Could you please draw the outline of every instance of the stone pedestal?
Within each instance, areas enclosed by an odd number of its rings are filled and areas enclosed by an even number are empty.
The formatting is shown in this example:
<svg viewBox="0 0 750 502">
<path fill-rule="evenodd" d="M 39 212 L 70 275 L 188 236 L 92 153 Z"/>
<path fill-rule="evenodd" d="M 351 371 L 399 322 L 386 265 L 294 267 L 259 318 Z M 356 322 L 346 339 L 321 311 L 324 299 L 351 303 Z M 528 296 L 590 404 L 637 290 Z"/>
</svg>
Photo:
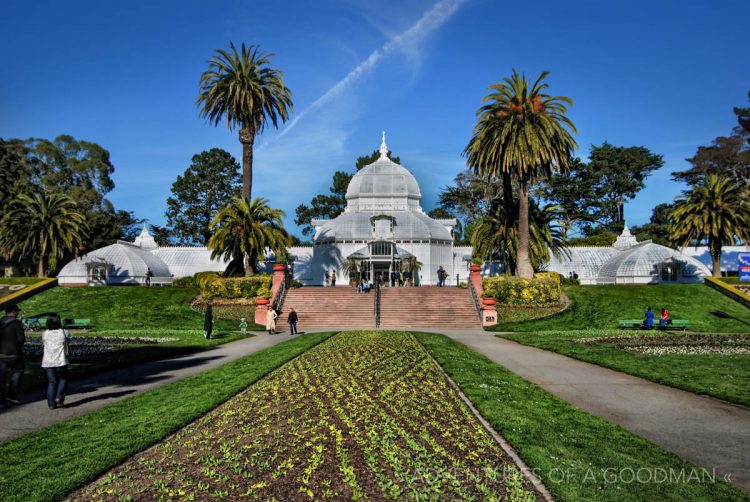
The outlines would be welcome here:
<svg viewBox="0 0 750 502">
<path fill-rule="evenodd" d="M 484 307 L 482 310 L 482 326 L 491 326 L 497 324 L 497 312 L 494 307 Z"/>
</svg>

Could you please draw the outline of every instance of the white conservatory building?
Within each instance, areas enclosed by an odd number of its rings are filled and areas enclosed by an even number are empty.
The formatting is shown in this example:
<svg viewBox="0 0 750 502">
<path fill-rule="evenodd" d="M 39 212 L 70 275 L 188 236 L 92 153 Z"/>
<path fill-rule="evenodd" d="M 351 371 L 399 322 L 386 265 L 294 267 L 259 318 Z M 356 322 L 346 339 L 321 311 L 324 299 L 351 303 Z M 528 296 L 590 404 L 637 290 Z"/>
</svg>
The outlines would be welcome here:
<svg viewBox="0 0 750 502">
<path fill-rule="evenodd" d="M 577 276 L 582 285 L 681 283 L 702 282 L 703 278 L 711 275 L 705 264 L 684 252 L 676 250 L 648 241 L 638 242 L 626 225 L 613 246 L 585 246 L 568 248 L 567 252 L 551 258 L 546 270 L 559 273 L 565 277 Z"/>
<path fill-rule="evenodd" d="M 446 285 L 456 285 L 456 279 L 465 282 L 468 276 L 468 261 L 471 255 L 471 247 L 454 246 L 453 230 L 457 222 L 453 219 L 437 220 L 428 216 L 420 206 L 421 192 L 416 179 L 406 168 L 392 161 L 387 155 L 388 151 L 383 133 L 379 160 L 363 168 L 353 176 L 346 193 L 347 206 L 342 214 L 331 220 L 312 220 L 314 229 L 313 246 L 291 248 L 295 277 L 306 285 L 323 285 L 325 274 L 336 271 L 340 284 L 347 285 L 343 264 L 350 259 L 357 260 L 365 276 L 372 280 L 380 274 L 386 281 L 392 271 L 401 270 L 401 261 L 413 257 L 422 264 L 415 284 L 428 285 L 437 284 L 437 269 L 442 266 L 448 275 Z"/>
<path fill-rule="evenodd" d="M 437 269 L 442 266 L 447 274 L 446 286 L 468 280 L 468 266 L 472 251 L 471 246 L 455 246 L 453 235 L 456 219 L 437 220 L 429 217 L 420 206 L 421 192 L 416 179 L 408 170 L 389 159 L 384 133 L 379 160 L 363 168 L 353 176 L 346 193 L 347 206 L 342 214 L 332 220 L 312 220 L 315 231 L 312 246 L 295 246 L 288 249 L 293 275 L 304 285 L 323 285 L 325 274 L 337 273 L 337 286 L 349 286 L 345 263 L 353 258 L 365 276 L 372 280 L 379 275 L 387 282 L 391 272 L 401 270 L 403 261 L 415 259 L 422 264 L 414 284 L 431 285 L 437 284 Z M 705 247 L 676 250 L 647 241 L 639 243 L 626 226 L 613 246 L 571 247 L 564 253 L 553 257 L 545 269 L 569 277 L 576 275 L 582 284 L 643 284 L 699 282 L 711 273 L 705 263 L 707 252 Z M 118 241 L 114 244 L 95 250 L 65 265 L 58 276 L 58 284 L 73 286 L 119 284 L 143 284 L 150 269 L 152 284 L 170 284 L 174 279 L 193 275 L 203 271 L 225 271 L 227 261 L 210 259 L 211 252 L 204 246 L 158 246 L 145 227 L 134 242 Z M 498 262 L 485 264 L 484 276 L 499 272 Z M 267 255 L 266 268 L 270 272 L 275 258 Z M 736 261 L 729 258 L 722 266 L 729 270 Z M 748 249 L 743 246 L 725 250 L 736 253 Z"/>
</svg>

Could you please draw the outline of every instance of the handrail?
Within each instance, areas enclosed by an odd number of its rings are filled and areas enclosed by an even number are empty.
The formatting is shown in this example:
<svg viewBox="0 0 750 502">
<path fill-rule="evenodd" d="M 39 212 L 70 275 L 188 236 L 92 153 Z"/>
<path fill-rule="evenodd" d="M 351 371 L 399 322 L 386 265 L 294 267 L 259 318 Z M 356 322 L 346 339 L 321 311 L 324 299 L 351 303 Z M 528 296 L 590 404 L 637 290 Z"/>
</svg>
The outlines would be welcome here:
<svg viewBox="0 0 750 502">
<path fill-rule="evenodd" d="M 482 313 L 481 304 L 473 284 L 471 280 L 468 280 L 467 282 L 476 311 L 481 322 L 482 320 Z"/>
<path fill-rule="evenodd" d="M 374 305 L 374 309 L 375 327 L 380 327 L 380 321 L 381 299 L 381 292 L 380 281 L 376 281 L 375 286 Z"/>
<path fill-rule="evenodd" d="M 274 311 L 279 312 L 283 305 L 284 299 L 286 292 L 286 281 L 282 280 L 279 285 L 272 307 Z"/>
</svg>

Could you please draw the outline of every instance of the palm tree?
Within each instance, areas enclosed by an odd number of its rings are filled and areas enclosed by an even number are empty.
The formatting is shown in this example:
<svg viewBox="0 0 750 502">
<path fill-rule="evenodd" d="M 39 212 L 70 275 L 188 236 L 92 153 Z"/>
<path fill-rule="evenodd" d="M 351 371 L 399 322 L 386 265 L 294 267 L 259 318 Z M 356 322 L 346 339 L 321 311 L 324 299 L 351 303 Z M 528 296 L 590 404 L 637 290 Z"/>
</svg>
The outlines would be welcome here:
<svg viewBox="0 0 750 502">
<path fill-rule="evenodd" d="M 409 271 L 411 275 L 411 281 L 412 285 L 417 284 L 418 274 L 424 264 L 418 260 L 415 255 L 411 255 L 401 259 L 401 266 L 403 271 Z"/>
<path fill-rule="evenodd" d="M 712 276 L 717 277 L 721 276 L 720 263 L 722 245 L 734 243 L 737 237 L 747 246 L 750 239 L 750 190 L 739 186 L 727 179 L 714 174 L 708 174 L 701 183 L 695 186 L 688 192 L 677 198 L 670 215 L 669 233 L 672 240 L 681 247 L 706 240 L 712 260 Z"/>
<path fill-rule="evenodd" d="M 267 199 L 261 198 L 256 198 L 251 202 L 244 196 L 234 198 L 218 212 L 210 226 L 212 233 L 207 245 L 210 250 L 212 259 L 220 256 L 229 261 L 234 260 L 244 260 L 245 276 L 250 276 L 256 271 L 255 266 L 268 248 L 278 256 L 285 255 L 287 246 L 291 244 L 291 238 L 283 226 L 282 218 L 286 215 L 282 210 L 270 208 Z"/>
<path fill-rule="evenodd" d="M 474 249 L 474 255 L 478 257 L 491 257 L 495 255 L 503 256 L 511 272 L 516 272 L 518 265 L 517 248 L 518 238 L 518 202 L 513 206 L 511 214 L 506 214 L 506 209 L 504 205 L 497 205 L 493 210 L 479 218 L 473 226 L 470 238 L 470 242 Z M 561 207 L 554 205 L 548 205 L 541 208 L 532 201 L 530 209 L 530 226 L 529 258 L 534 271 L 540 271 L 550 258 L 550 252 L 556 255 L 568 253 L 561 226 L 558 223 L 562 217 Z"/>
<path fill-rule="evenodd" d="M 55 269 L 57 260 L 67 251 L 75 253 L 83 249 L 85 237 L 88 230 L 84 215 L 79 211 L 76 202 L 65 194 L 42 192 L 31 196 L 25 194 L 19 195 L 6 214 L 0 224 L 0 249 L 9 256 L 16 259 L 26 256 L 39 256 L 37 277 L 44 277 L 48 263 Z"/>
<path fill-rule="evenodd" d="M 286 122 L 293 107 L 290 90 L 283 83 L 283 72 L 271 67 L 269 58 L 273 55 L 260 51 L 258 46 L 242 44 L 240 51 L 230 42 L 230 51 L 216 50 L 216 54 L 208 60 L 209 68 L 201 75 L 198 102 L 201 117 L 217 126 L 224 119 L 229 129 L 239 128 L 239 139 L 243 147 L 242 166 L 242 194 L 250 200 L 252 189 L 253 146 L 256 134 L 262 133 L 269 121 L 278 129 L 278 121 Z"/>
<path fill-rule="evenodd" d="M 542 92 L 549 86 L 542 82 L 549 73 L 544 71 L 532 85 L 514 69 L 511 77 L 489 87 L 492 92 L 484 98 L 485 105 L 477 111 L 478 117 L 471 140 L 464 151 L 469 167 L 477 173 L 489 179 L 502 177 L 506 201 L 511 199 L 511 177 L 518 181 L 519 212 L 517 254 L 518 263 L 517 275 L 528 278 L 533 277 L 533 269 L 529 255 L 529 182 L 541 175 L 550 175 L 554 170 L 566 171 L 573 152 L 577 145 L 571 134 L 576 132 L 575 126 L 565 115 L 572 99 L 562 96 L 551 96 Z"/>
</svg>

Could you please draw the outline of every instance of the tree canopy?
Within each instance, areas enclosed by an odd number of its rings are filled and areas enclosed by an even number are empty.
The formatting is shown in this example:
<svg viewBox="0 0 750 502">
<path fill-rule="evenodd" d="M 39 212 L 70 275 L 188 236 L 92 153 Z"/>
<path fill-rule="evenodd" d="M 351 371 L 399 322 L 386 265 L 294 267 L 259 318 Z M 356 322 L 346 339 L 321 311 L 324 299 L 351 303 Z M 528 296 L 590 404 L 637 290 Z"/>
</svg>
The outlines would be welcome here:
<svg viewBox="0 0 750 502">
<path fill-rule="evenodd" d="M 218 210 L 228 203 L 232 197 L 239 195 L 241 186 L 240 165 L 229 152 L 218 148 L 213 148 L 194 155 L 190 165 L 176 180 L 172 185 L 172 195 L 167 200 L 167 209 L 165 214 L 167 218 L 168 235 L 181 244 L 193 244 L 206 245 L 211 235 L 210 225 Z"/>
</svg>

